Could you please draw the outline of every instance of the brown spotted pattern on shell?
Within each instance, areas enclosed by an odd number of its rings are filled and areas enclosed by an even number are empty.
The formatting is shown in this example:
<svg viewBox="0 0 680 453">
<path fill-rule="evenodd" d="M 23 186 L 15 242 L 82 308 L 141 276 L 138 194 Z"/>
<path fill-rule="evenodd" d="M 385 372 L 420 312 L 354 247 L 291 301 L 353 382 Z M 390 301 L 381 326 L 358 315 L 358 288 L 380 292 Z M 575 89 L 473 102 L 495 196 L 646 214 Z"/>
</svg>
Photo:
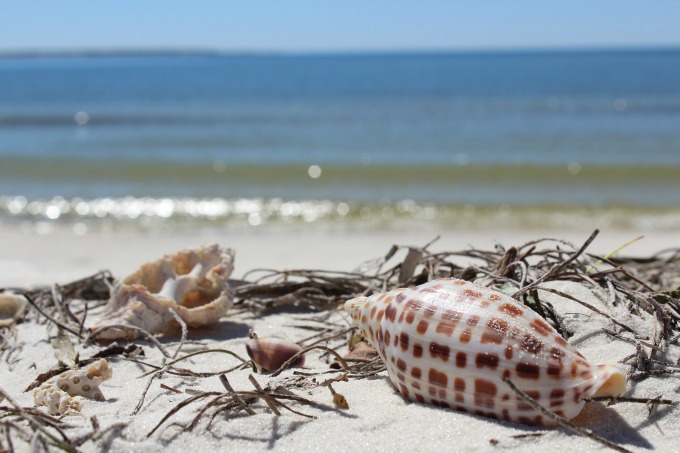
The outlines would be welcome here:
<svg viewBox="0 0 680 453">
<path fill-rule="evenodd" d="M 346 302 L 345 308 L 364 336 L 376 349 L 386 364 L 390 379 L 403 396 L 411 400 L 503 420 L 535 425 L 551 424 L 547 419 L 517 397 L 502 379 L 508 377 L 523 391 L 547 408 L 568 419 L 575 417 L 581 411 L 585 398 L 596 396 L 615 396 L 625 392 L 626 376 L 616 365 L 592 365 L 542 318 L 507 295 L 458 279 L 433 280 L 417 287 L 397 289 L 387 293 L 352 299 Z"/>
<path fill-rule="evenodd" d="M 68 370 L 34 390 L 34 403 L 37 407 L 45 405 L 50 415 L 63 415 L 69 412 L 80 412 L 82 405 L 79 401 L 75 401 L 72 397 L 79 396 L 95 400 L 104 401 L 105 397 L 99 387 L 101 383 L 112 377 L 112 370 L 107 361 L 102 358 L 85 368 L 77 370 Z"/>
</svg>

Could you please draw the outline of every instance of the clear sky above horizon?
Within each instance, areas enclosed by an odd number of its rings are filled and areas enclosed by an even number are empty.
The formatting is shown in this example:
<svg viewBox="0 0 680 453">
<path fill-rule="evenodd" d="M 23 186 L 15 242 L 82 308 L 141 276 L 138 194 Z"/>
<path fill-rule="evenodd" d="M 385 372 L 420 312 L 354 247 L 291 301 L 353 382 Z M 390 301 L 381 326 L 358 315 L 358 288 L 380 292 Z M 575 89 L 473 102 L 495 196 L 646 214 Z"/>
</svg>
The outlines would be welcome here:
<svg viewBox="0 0 680 453">
<path fill-rule="evenodd" d="M 440 0 L 403 1 L 375 0 L 284 1 L 276 0 L 228 1 L 223 0 L 143 2 L 126 0 L 70 1 L 35 0 L 30 2 L 4 2 L 0 14 L 0 52 L 27 51 L 169 49 L 192 50 L 314 52 L 332 51 L 461 50 L 640 47 L 680 47 L 680 1 L 664 0 L 645 2 L 626 0 L 551 0 L 486 0 L 459 2 Z"/>
</svg>

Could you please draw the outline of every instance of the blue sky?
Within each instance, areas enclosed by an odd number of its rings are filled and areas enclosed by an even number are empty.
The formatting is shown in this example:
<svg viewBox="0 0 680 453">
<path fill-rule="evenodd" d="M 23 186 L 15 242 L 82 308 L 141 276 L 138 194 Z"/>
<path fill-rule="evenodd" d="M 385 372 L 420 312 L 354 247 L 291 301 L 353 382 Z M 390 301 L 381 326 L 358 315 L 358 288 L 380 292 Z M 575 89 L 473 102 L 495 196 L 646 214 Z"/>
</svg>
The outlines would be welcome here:
<svg viewBox="0 0 680 453">
<path fill-rule="evenodd" d="M 4 1 L 0 13 L 0 52 L 29 50 L 192 49 L 235 51 L 267 51 L 312 52 L 327 51 L 529 49 L 545 48 L 680 47 L 680 0 L 655 0 L 647 2 L 624 0 L 470 0 L 466 1 L 442 0 L 399 1 L 395 0 L 300 0 L 296 1 L 272 0 L 231 1 L 227 0 L 180 1 L 78 0 L 59 2 L 52 0 Z"/>
</svg>

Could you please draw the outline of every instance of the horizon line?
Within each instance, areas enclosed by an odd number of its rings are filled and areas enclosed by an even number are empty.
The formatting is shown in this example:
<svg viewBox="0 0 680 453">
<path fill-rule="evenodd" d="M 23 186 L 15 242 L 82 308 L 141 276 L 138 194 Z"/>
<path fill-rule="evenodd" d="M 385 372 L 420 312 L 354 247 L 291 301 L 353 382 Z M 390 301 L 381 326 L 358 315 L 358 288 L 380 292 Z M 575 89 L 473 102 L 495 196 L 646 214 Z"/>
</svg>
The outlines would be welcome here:
<svg viewBox="0 0 680 453">
<path fill-rule="evenodd" d="M 202 48 L 159 47 L 137 48 L 113 48 L 99 49 L 95 48 L 71 49 L 40 49 L 0 50 L 0 58 L 80 57 L 135 56 L 244 56 L 263 57 L 274 56 L 289 57 L 306 56 L 351 56 L 396 55 L 488 54 L 569 53 L 638 52 L 667 52 L 680 51 L 680 45 L 619 45 L 615 46 L 565 46 L 537 47 L 495 48 L 438 48 L 406 49 L 373 49 L 283 50 L 272 49 L 266 50 L 234 50 Z"/>
</svg>

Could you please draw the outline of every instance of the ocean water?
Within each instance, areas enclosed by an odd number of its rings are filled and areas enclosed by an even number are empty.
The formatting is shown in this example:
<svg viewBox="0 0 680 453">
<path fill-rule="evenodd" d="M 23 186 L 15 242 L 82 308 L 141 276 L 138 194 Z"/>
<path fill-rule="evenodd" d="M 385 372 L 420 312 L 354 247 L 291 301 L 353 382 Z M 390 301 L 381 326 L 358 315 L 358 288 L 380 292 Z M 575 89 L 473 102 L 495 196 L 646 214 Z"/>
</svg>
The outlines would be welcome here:
<svg viewBox="0 0 680 453">
<path fill-rule="evenodd" d="M 680 228 L 680 51 L 658 51 L 324 55 L 131 55 L 0 57 L 0 225 L 18 223 L 43 231 L 62 224 L 81 232 L 111 227 L 164 228 L 281 223 L 405 225 L 423 221 L 451 226 L 506 225 L 520 227 L 614 226 L 640 228 Z"/>
</svg>

